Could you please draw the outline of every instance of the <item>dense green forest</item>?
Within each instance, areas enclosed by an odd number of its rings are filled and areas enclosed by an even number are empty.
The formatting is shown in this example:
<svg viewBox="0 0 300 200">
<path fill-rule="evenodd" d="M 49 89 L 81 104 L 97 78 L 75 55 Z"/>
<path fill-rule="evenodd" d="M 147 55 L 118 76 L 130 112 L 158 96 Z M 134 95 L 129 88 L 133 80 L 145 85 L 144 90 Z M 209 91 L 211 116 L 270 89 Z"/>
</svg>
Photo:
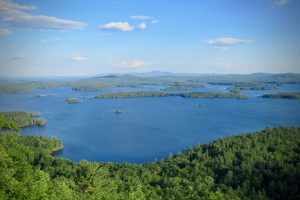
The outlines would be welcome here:
<svg viewBox="0 0 300 200">
<path fill-rule="evenodd" d="M 45 126 L 46 124 L 46 120 L 39 118 L 39 113 L 33 112 L 15 111 L 11 111 L 13 112 L 0 112 L 0 124 L 2 124 L 0 128 L 0 130 L 5 128 L 9 124 L 13 124 L 20 128 L 28 126 L 32 126 L 36 125 L 41 126 Z"/>
<path fill-rule="evenodd" d="M 183 93 L 178 96 L 180 96 L 184 98 L 233 98 L 244 99 L 249 98 L 246 95 L 242 94 L 237 91 L 233 92 L 231 91 L 227 93 L 223 92 L 199 92 Z"/>
<path fill-rule="evenodd" d="M 300 83 L 300 75 L 288 73 L 280 74 L 265 74 L 261 73 L 255 74 L 239 74 L 217 75 L 203 75 L 171 74 L 157 75 L 153 76 L 146 73 L 144 74 L 136 74 L 132 75 L 128 74 L 110 75 L 86 78 L 79 78 L 71 80 L 67 79 L 51 80 L 39 79 L 35 78 L 34 80 L 26 79 L 27 80 L 17 79 L 0 79 L 0 93 L 12 93 L 29 92 L 38 89 L 43 89 L 63 87 L 69 87 L 75 90 L 107 90 L 116 87 L 142 87 L 145 85 L 163 85 L 173 87 L 189 87 L 197 85 L 203 85 L 203 83 L 218 84 L 222 84 L 235 86 L 235 85 L 239 86 L 254 85 L 251 89 L 255 89 L 255 85 L 261 85 L 272 84 L 295 83 Z M 256 87 L 256 89 L 261 89 L 263 88 Z"/>
<path fill-rule="evenodd" d="M 269 94 L 265 94 L 260 97 L 265 98 L 281 99 L 300 99 L 300 92 L 295 92 L 291 93 L 285 93 Z"/>
<path fill-rule="evenodd" d="M 146 97 L 162 97 L 171 96 L 175 96 L 176 94 L 164 92 L 156 91 L 134 91 L 130 92 L 121 92 L 111 93 L 101 94 L 94 97 L 97 98 L 129 98 Z"/>
<path fill-rule="evenodd" d="M 255 84 L 236 84 L 232 87 L 229 87 L 228 90 L 273 90 L 278 89 L 278 86 L 276 85 L 271 85 L 259 84 L 253 83 Z"/>
<path fill-rule="evenodd" d="M 247 98 L 247 96 L 242 94 L 237 91 L 231 91 L 231 90 L 228 92 L 200 92 L 180 93 L 174 93 L 155 91 L 142 91 L 122 92 L 110 93 L 97 95 L 95 98 L 105 99 L 108 98 L 129 98 L 148 97 L 160 97 L 175 96 L 179 96 L 185 98 L 237 98 L 242 99 Z"/>
<path fill-rule="evenodd" d="M 93 162 L 83 161 L 76 163 L 69 160 L 52 156 L 53 152 L 64 147 L 57 139 L 34 136 L 22 136 L 17 133 L 0 133 L 0 199 L 16 199 L 20 200 L 43 199 L 73 199 L 134 199 L 138 200 L 145 199 L 177 200 L 184 199 L 228 199 L 232 200 L 239 199 L 252 200 L 273 199 L 300 199 L 300 128 L 287 128 L 268 128 L 256 133 L 228 137 L 217 140 L 209 144 L 202 144 L 167 157 L 165 160 L 147 163 L 140 165 L 125 163 L 118 164 L 106 162 Z"/>
</svg>

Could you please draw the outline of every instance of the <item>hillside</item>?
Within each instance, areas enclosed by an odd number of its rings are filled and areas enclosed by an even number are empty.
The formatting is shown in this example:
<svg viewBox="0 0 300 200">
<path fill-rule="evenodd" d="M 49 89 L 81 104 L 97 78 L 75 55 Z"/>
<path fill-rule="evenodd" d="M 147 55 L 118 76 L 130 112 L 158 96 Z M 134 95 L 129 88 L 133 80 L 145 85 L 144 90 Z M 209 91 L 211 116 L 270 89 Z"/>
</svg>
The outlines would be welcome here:
<svg viewBox="0 0 300 200">
<path fill-rule="evenodd" d="M 299 199 L 300 170 L 299 166 L 300 154 L 300 128 L 290 128 L 268 128 L 256 133 L 223 138 L 208 144 L 199 145 L 177 154 L 168 156 L 165 160 L 138 165 L 126 163 L 121 164 L 83 161 L 76 163 L 65 159 L 52 156 L 51 153 L 58 148 L 62 148 L 62 144 L 54 138 L 50 139 L 36 136 L 21 136 L 15 133 L 0 133 L 0 199 L 140 199 L 254 199 Z"/>
</svg>

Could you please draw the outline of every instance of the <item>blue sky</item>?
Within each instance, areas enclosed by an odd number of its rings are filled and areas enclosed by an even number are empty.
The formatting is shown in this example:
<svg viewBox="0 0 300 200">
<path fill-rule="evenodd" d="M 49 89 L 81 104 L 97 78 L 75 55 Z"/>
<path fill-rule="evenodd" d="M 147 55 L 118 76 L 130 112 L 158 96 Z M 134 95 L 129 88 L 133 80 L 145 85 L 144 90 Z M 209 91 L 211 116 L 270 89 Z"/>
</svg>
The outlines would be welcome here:
<svg viewBox="0 0 300 200">
<path fill-rule="evenodd" d="M 162 0 L 141 1 L 137 0 L 91 0 L 87 1 L 77 0 L 0 0 L 0 74 L 7 76 L 78 76 L 121 72 L 146 72 L 154 70 L 176 72 L 207 73 L 244 73 L 267 72 L 273 73 L 288 72 L 300 73 L 300 1 L 295 0 Z"/>
</svg>

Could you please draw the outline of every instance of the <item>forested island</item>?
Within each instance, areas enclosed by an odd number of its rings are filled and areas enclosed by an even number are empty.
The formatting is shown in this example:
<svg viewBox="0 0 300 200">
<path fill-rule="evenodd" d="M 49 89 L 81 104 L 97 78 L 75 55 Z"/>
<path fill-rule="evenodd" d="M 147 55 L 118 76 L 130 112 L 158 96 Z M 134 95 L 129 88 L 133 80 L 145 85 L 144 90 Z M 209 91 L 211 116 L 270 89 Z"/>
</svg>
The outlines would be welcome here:
<svg viewBox="0 0 300 200">
<path fill-rule="evenodd" d="M 200 84 L 191 84 L 189 85 L 179 85 L 169 86 L 162 89 L 164 91 L 169 91 L 184 90 L 189 90 L 195 88 L 201 88 L 205 87 L 204 85 Z"/>
<path fill-rule="evenodd" d="M 114 113 L 117 114 L 122 114 L 123 112 L 123 110 L 114 110 Z"/>
<path fill-rule="evenodd" d="M 76 98 L 75 98 L 67 98 L 64 100 L 70 104 L 74 104 L 82 102 L 78 99 Z"/>
<path fill-rule="evenodd" d="M 238 90 L 274 90 L 278 89 L 278 86 L 277 85 L 273 85 L 259 84 L 251 84 L 247 83 L 249 84 L 237 84 L 232 87 L 229 87 L 228 90 L 233 90 L 231 91 Z"/>
<path fill-rule="evenodd" d="M 242 99 L 246 99 L 249 98 L 245 95 L 237 92 L 226 92 L 228 93 L 222 92 L 193 92 L 189 93 L 183 93 L 178 95 L 184 98 L 233 98 Z"/>
<path fill-rule="evenodd" d="M 300 194 L 299 188 L 300 180 L 300 170 L 299 166 L 300 154 L 300 128 L 268 128 L 256 133 L 228 137 L 220 139 L 208 144 L 201 144 L 174 155 L 169 155 L 165 160 L 147 163 L 140 165 L 125 163 L 118 164 L 106 162 L 93 162 L 83 161 L 76 163 L 69 160 L 53 156 L 52 153 L 64 147 L 57 139 L 37 136 L 22 136 L 17 133 L 0 133 L 0 199 L 62 199 L 66 200 L 81 199 L 132 199 L 136 200 L 147 199 L 159 199 L 163 200 L 174 199 L 205 199 L 209 200 L 218 199 L 228 199 L 233 200 L 242 199 L 246 200 L 253 199 L 298 199 Z"/>
<path fill-rule="evenodd" d="M 293 93 L 285 93 L 269 94 L 265 94 L 260 97 L 264 98 L 280 99 L 300 99 L 300 92 L 295 92 Z"/>
<path fill-rule="evenodd" d="M 171 93 L 162 92 L 158 91 L 134 91 L 130 92 L 121 92 L 111 93 L 101 94 L 94 97 L 97 98 L 102 99 L 113 98 L 130 98 L 147 97 L 160 97 L 175 96 L 175 94 Z"/>
<path fill-rule="evenodd" d="M 97 98 L 101 99 L 116 98 L 128 98 L 149 97 L 162 97 L 175 96 L 179 96 L 185 98 L 233 98 L 244 99 L 248 97 L 238 92 L 200 92 L 180 93 L 174 93 L 155 91 L 133 91 L 131 92 L 121 92 L 113 93 L 101 94 L 94 97 Z"/>
</svg>

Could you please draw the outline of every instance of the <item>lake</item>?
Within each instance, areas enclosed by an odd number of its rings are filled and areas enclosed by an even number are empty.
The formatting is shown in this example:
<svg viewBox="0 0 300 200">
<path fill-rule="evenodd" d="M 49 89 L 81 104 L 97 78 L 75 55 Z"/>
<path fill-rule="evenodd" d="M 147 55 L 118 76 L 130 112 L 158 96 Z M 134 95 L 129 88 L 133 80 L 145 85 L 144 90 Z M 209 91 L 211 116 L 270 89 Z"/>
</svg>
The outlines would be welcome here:
<svg viewBox="0 0 300 200">
<path fill-rule="evenodd" d="M 146 86 L 142 88 L 115 88 L 109 91 L 98 92 L 74 91 L 69 88 L 60 88 L 44 90 L 37 90 L 29 93 L 19 94 L 6 94 L 0 95 L 0 109 L 6 111 L 32 111 L 41 113 L 41 117 L 47 120 L 47 125 L 43 127 L 27 127 L 22 130 L 22 134 L 36 134 L 50 136 L 54 136 L 63 141 L 65 149 L 58 155 L 78 162 L 83 159 L 91 161 L 101 161 L 143 163 L 164 158 L 170 153 L 176 153 L 197 144 L 209 142 L 221 137 L 260 130 L 266 127 L 289 126 L 300 126 L 300 100 L 278 99 L 267 99 L 256 97 L 265 93 L 288 92 L 300 91 L 300 84 L 284 84 L 278 90 L 256 91 L 243 91 L 251 98 L 247 99 L 192 99 L 177 97 L 134 98 L 114 99 L 93 99 L 95 95 L 107 92 L 142 90 L 160 90 L 164 86 Z M 187 91 L 226 91 L 227 85 L 211 85 L 207 84 L 205 88 L 192 89 Z M 80 98 L 82 102 L 78 104 L 69 104 L 63 100 L 68 97 Z M 34 94 L 54 94 L 52 95 L 34 99 Z M 113 110 L 123 110 L 122 114 L 116 114 Z M 204 106 L 199 106 L 200 102 Z"/>
</svg>

